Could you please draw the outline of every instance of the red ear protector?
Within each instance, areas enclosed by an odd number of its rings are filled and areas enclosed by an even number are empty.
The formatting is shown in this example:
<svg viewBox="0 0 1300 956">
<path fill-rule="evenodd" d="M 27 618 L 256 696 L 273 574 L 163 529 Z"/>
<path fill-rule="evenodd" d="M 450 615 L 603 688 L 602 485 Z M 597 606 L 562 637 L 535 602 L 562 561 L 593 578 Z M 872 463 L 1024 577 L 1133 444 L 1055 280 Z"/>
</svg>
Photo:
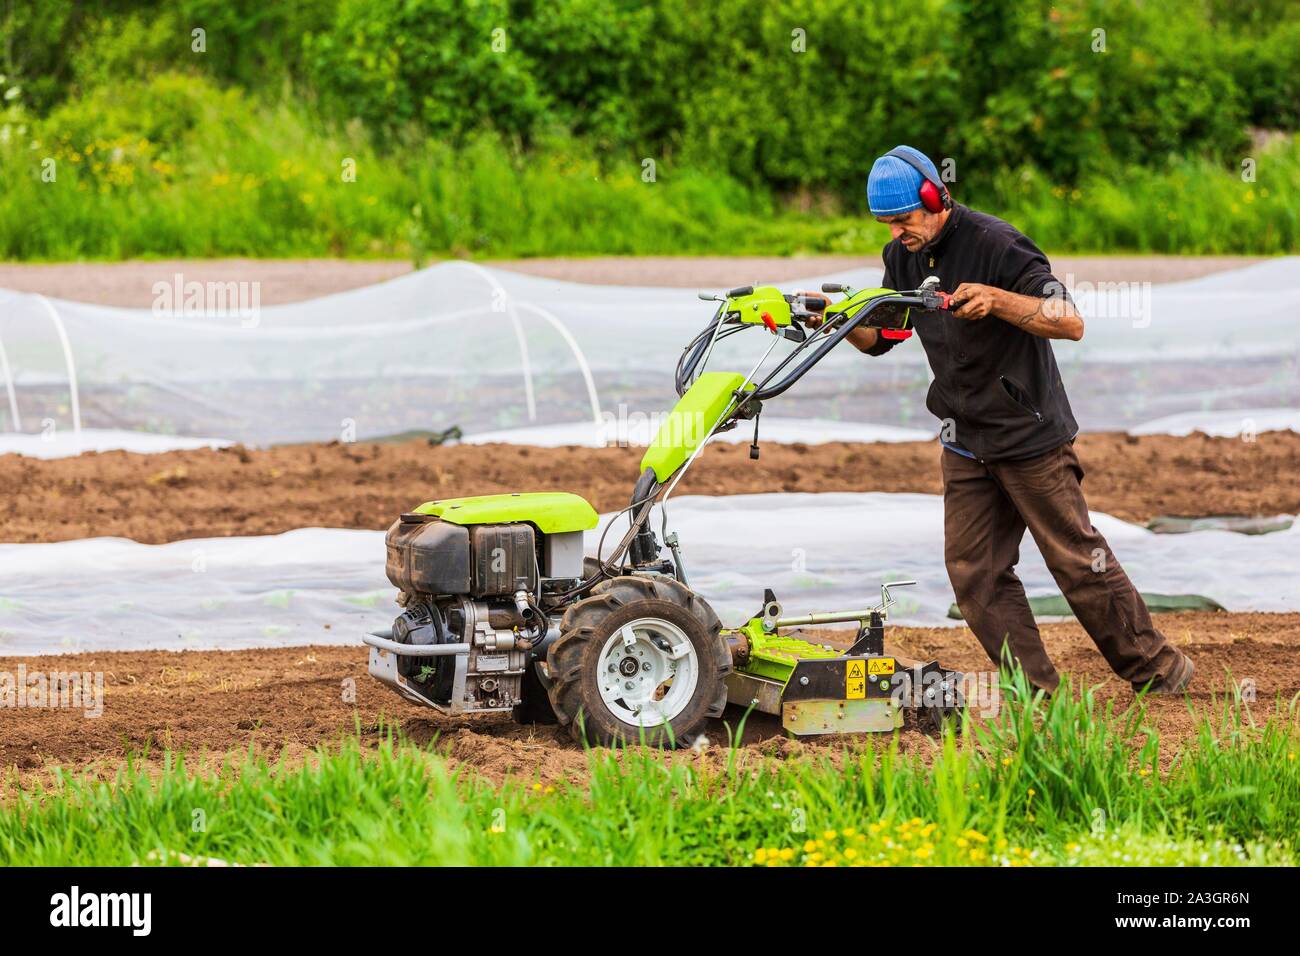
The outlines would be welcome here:
<svg viewBox="0 0 1300 956">
<path fill-rule="evenodd" d="M 896 147 L 885 154 L 902 160 L 921 174 L 924 180 L 917 191 L 924 208 L 931 213 L 937 213 L 952 207 L 952 201 L 948 189 L 940 180 L 932 177 L 928 170 L 909 153 Z"/>
</svg>

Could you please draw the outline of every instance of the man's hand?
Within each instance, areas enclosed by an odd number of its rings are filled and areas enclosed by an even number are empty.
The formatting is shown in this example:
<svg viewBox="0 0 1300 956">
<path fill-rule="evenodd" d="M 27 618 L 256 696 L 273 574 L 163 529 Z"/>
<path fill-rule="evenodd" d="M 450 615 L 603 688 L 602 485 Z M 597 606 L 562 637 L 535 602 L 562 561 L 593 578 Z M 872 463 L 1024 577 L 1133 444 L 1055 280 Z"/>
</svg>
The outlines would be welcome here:
<svg viewBox="0 0 1300 956">
<path fill-rule="evenodd" d="M 877 344 L 878 338 L 878 330 L 870 327 L 859 327 L 851 332 L 844 338 L 859 351 L 866 352 Z M 816 329 L 822 326 L 826 320 L 824 313 L 816 313 L 809 310 L 809 314 L 801 317 L 801 321 L 809 328 Z M 831 300 L 827 294 L 818 292 L 800 291 L 795 294 L 805 298 L 820 300 L 825 303 L 825 307 L 829 307 Z"/>
<path fill-rule="evenodd" d="M 953 313 L 955 317 L 970 320 L 978 320 L 994 313 L 1003 290 L 986 285 L 974 283 L 961 283 L 952 294 Z"/>
<path fill-rule="evenodd" d="M 807 315 L 801 317 L 801 321 L 810 328 L 815 329 L 821 326 L 825 319 L 824 311 L 832 302 L 826 293 L 799 290 L 795 294 L 807 300 L 818 300 L 824 303 L 822 312 L 813 312 L 810 308 Z"/>
</svg>

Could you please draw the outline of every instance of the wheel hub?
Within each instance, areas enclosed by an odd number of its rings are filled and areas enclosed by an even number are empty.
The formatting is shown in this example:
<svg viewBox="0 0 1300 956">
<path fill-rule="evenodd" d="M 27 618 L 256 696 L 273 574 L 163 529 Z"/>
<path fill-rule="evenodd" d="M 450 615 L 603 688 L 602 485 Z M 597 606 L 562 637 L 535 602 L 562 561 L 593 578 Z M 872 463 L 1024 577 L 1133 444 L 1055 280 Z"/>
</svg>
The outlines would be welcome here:
<svg viewBox="0 0 1300 956">
<path fill-rule="evenodd" d="M 668 621 L 658 618 L 642 618 L 630 622 L 611 635 L 602 649 L 598 669 L 601 698 L 617 719 L 632 726 L 651 727 L 669 722 L 685 709 L 694 694 L 699 678 L 699 663 L 695 647 L 680 628 Z"/>
</svg>

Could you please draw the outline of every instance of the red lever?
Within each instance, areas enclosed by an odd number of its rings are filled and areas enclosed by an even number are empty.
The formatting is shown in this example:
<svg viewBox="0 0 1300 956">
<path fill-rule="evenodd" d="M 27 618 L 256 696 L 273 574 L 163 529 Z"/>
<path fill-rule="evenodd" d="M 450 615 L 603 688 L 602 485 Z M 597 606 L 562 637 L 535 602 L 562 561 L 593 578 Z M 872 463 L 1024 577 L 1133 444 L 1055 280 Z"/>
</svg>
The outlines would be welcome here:
<svg viewBox="0 0 1300 956">
<path fill-rule="evenodd" d="M 908 329 L 891 329 L 883 328 L 879 330 L 880 336 L 889 340 L 904 340 L 912 336 L 912 330 Z"/>
<path fill-rule="evenodd" d="M 760 316 L 764 324 L 769 330 L 775 334 L 777 331 L 777 325 L 769 311 L 763 311 Z"/>
</svg>

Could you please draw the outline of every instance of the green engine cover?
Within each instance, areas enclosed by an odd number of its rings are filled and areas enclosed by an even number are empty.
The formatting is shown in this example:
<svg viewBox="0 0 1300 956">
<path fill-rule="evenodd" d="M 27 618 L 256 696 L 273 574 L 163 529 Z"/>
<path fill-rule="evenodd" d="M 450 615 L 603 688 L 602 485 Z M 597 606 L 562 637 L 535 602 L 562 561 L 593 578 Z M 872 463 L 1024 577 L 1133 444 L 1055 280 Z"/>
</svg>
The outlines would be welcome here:
<svg viewBox="0 0 1300 956">
<path fill-rule="evenodd" d="M 414 513 L 432 515 L 454 524 L 465 525 L 525 522 L 533 524 L 543 533 L 558 533 L 587 530 L 596 527 L 599 518 L 593 507 L 581 496 L 565 492 L 537 492 L 533 493 L 511 493 L 443 499 L 426 502 L 414 509 Z"/>
</svg>

